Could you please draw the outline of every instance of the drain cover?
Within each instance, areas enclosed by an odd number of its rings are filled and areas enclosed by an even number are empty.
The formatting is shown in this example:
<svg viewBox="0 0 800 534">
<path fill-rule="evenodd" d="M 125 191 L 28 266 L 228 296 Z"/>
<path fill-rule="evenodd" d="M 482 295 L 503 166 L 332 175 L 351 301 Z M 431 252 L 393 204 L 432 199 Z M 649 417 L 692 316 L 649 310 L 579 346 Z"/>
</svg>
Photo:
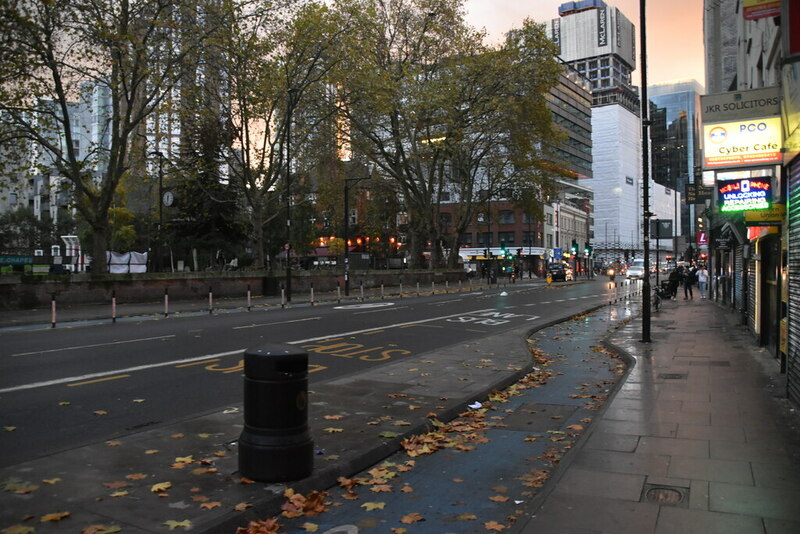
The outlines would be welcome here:
<svg viewBox="0 0 800 534">
<path fill-rule="evenodd" d="M 688 502 L 689 488 L 685 488 L 673 486 L 667 486 L 646 484 L 643 491 L 641 501 L 659 505 L 678 507 L 688 507 Z"/>
<path fill-rule="evenodd" d="M 686 378 L 687 374 L 675 373 L 662 373 L 658 375 L 658 378 L 663 379 L 682 379 Z"/>
</svg>

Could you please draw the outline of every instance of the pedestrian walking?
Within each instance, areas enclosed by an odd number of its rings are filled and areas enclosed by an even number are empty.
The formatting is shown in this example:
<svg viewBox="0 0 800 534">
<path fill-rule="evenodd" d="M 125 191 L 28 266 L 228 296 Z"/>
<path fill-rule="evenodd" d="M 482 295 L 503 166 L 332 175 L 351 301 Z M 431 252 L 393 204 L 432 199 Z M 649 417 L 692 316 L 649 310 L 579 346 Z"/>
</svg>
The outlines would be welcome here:
<svg viewBox="0 0 800 534">
<path fill-rule="evenodd" d="M 707 298 L 707 291 L 709 278 L 709 274 L 705 266 L 706 265 L 701 265 L 696 274 L 697 278 L 700 295 L 700 298 L 703 299 Z"/>
<path fill-rule="evenodd" d="M 669 294 L 671 299 L 674 300 L 677 296 L 678 287 L 680 283 L 681 279 L 681 275 L 679 270 L 676 266 L 671 272 L 668 278 L 669 285 L 668 288 Z"/>
<path fill-rule="evenodd" d="M 693 299 L 693 291 L 692 287 L 696 281 L 696 276 L 694 270 L 688 269 L 689 268 L 683 270 L 683 278 L 684 300 Z"/>
</svg>

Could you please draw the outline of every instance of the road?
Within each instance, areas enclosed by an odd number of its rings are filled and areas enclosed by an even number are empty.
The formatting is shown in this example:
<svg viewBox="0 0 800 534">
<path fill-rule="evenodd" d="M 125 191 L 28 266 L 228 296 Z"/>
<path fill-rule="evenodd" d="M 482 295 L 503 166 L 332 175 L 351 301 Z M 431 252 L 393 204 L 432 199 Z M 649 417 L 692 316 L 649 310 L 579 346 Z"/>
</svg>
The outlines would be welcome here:
<svg viewBox="0 0 800 534">
<path fill-rule="evenodd" d="M 418 355 L 524 325 L 532 329 L 614 299 L 623 289 L 611 289 L 605 279 L 573 284 L 522 284 L 471 293 L 454 293 L 343 305 L 308 306 L 283 309 L 163 319 L 152 318 L 109 324 L 0 333 L 0 428 L 0 466 L 8 466 L 91 443 L 113 440 L 136 431 L 239 404 L 242 399 L 243 350 L 269 343 L 289 343 L 309 353 L 310 385 L 412 355 Z"/>
</svg>

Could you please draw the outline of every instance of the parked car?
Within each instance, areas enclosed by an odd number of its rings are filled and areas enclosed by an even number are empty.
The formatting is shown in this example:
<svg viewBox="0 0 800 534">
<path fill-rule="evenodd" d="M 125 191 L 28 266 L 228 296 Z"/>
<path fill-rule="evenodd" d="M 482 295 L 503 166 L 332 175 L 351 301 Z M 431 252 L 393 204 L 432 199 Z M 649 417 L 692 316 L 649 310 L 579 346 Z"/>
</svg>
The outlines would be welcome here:
<svg viewBox="0 0 800 534">
<path fill-rule="evenodd" d="M 548 266 L 547 273 L 552 279 L 554 281 L 567 281 L 567 268 L 561 263 L 550 263 Z"/>
<path fill-rule="evenodd" d="M 634 259 L 627 269 L 627 279 L 643 279 L 645 271 L 643 259 Z"/>
</svg>

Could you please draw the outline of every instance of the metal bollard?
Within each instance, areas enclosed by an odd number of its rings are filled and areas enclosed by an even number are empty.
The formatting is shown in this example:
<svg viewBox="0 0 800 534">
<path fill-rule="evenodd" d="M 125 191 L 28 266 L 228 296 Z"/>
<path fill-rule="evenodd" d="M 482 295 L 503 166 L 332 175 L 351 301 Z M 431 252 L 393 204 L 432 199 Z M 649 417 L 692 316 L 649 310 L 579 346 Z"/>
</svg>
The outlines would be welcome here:
<svg viewBox="0 0 800 534">
<path fill-rule="evenodd" d="M 112 302 L 111 307 L 112 323 L 116 323 L 116 299 L 115 290 L 112 290 Z"/>
<path fill-rule="evenodd" d="M 310 475 L 313 469 L 313 444 L 308 425 L 308 354 L 290 345 L 272 344 L 246 350 L 244 356 L 244 428 L 239 439 L 239 470 L 243 476 L 260 482 L 276 482 L 302 479 Z"/>
</svg>

